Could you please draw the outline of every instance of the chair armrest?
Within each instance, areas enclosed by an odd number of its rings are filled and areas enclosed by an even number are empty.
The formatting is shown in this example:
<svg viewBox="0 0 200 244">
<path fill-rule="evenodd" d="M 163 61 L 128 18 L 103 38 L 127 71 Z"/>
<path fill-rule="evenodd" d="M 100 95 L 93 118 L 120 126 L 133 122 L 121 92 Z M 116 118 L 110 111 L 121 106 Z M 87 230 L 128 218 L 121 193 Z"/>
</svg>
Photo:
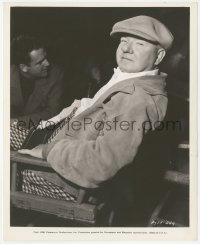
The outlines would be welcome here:
<svg viewBox="0 0 200 244">
<path fill-rule="evenodd" d="M 85 195 L 85 189 L 82 189 L 78 186 L 72 185 L 64 179 L 62 178 L 56 173 L 48 162 L 42 159 L 37 158 L 29 155 L 21 154 L 15 151 L 10 151 L 10 158 L 12 165 L 11 164 L 12 172 L 12 181 L 11 188 L 13 192 L 17 190 L 16 184 L 17 164 L 24 164 L 34 166 L 45 167 L 46 169 L 50 168 L 53 171 L 49 177 L 48 175 L 48 178 L 46 173 L 45 178 L 47 181 L 50 176 L 51 180 L 50 181 L 63 187 L 67 192 L 77 197 L 77 202 L 80 203 L 82 202 Z M 54 179 L 51 177 L 54 177 L 55 181 L 51 181 Z"/>
<path fill-rule="evenodd" d="M 46 161 L 42 159 L 37 158 L 29 155 L 21 154 L 15 151 L 10 151 L 10 158 L 12 162 L 22 163 L 27 164 L 39 166 L 51 168 L 51 165 Z"/>
<path fill-rule="evenodd" d="M 182 173 L 177 171 L 169 170 L 167 171 L 166 172 L 164 176 L 164 180 L 170 183 L 173 183 L 182 185 L 189 186 L 189 174 Z"/>
<path fill-rule="evenodd" d="M 178 144 L 177 148 L 180 149 L 189 149 L 189 142 L 188 141 L 184 141 L 182 142 L 179 144 Z"/>
</svg>

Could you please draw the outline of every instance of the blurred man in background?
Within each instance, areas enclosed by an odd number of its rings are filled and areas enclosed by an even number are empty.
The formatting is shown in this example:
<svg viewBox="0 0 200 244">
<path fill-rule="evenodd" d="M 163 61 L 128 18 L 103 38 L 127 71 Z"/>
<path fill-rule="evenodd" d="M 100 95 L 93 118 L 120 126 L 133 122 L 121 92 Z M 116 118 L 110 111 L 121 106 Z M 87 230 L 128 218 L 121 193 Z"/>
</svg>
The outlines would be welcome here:
<svg viewBox="0 0 200 244">
<path fill-rule="evenodd" d="M 11 46 L 12 63 L 10 73 L 10 85 L 11 115 L 11 122 L 20 122 L 20 125 L 29 128 L 32 126 L 36 125 L 42 120 L 50 118 L 59 112 L 61 108 L 61 103 L 63 88 L 63 71 L 58 67 L 51 64 L 50 63 L 47 58 L 47 53 L 43 43 L 39 40 L 33 37 L 23 36 L 19 36 L 12 41 Z"/>
</svg>

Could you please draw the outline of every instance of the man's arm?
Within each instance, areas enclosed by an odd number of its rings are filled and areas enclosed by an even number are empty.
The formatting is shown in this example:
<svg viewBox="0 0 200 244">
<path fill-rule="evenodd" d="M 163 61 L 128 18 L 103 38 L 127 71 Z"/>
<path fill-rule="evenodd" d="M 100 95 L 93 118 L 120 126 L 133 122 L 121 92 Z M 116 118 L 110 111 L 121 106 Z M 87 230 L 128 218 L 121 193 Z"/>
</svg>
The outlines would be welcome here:
<svg viewBox="0 0 200 244">
<path fill-rule="evenodd" d="M 77 139 L 64 139 L 54 142 L 50 145 L 44 145 L 43 149 L 43 155 L 55 170 L 65 178 L 81 186 L 91 188 L 97 187 L 102 182 L 107 180 L 112 177 L 124 166 L 132 162 L 143 139 L 144 131 L 142 127 L 144 122 L 148 120 L 145 109 L 138 108 L 138 109 L 126 113 L 115 118 L 118 124 L 112 122 L 111 129 L 108 125 L 108 130 L 104 129 L 104 136 L 98 136 L 95 140 Z M 130 127 L 127 129 L 124 121 L 130 122 Z M 121 126 L 123 122 L 125 126 Z"/>
<path fill-rule="evenodd" d="M 98 134 L 98 130 L 93 130 L 88 139 L 87 136 L 88 136 L 87 132 L 81 136 L 73 137 L 67 136 L 63 139 L 58 140 L 46 145 L 42 145 L 39 151 L 34 149 L 22 153 L 27 153 L 37 157 L 44 157 L 58 173 L 68 180 L 78 185 L 89 188 L 94 188 L 99 186 L 99 184 L 111 178 L 124 166 L 131 163 L 135 157 L 146 132 L 151 129 L 149 121 L 153 122 L 158 120 L 158 114 L 155 105 L 146 106 L 145 99 L 138 96 L 133 100 L 126 101 L 130 106 L 128 108 L 120 105 L 122 101 L 115 96 L 116 100 L 105 104 L 104 109 L 102 112 L 107 114 L 108 118 L 105 122 L 103 131 Z"/>
<path fill-rule="evenodd" d="M 62 120 L 68 117 L 73 111 L 75 109 L 79 107 L 80 107 L 81 102 L 79 101 L 81 100 L 74 100 L 74 101 L 71 105 L 71 106 L 65 108 L 58 114 L 52 118 L 49 119 L 45 121 L 46 120 L 42 120 L 40 124 L 37 128 L 39 129 L 43 129 L 50 125 L 51 124 L 55 125 L 56 124 L 60 122 Z"/>
</svg>

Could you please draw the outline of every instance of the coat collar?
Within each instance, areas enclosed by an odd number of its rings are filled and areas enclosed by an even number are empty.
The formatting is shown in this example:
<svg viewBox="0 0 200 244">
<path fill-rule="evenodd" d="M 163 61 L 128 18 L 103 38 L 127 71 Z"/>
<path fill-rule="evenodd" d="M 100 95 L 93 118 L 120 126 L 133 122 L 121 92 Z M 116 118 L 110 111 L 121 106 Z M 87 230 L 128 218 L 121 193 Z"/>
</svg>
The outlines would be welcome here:
<svg viewBox="0 0 200 244">
<path fill-rule="evenodd" d="M 103 101 L 109 96 L 113 93 L 120 92 L 126 93 L 129 94 L 133 94 L 136 88 L 136 87 L 140 87 L 147 93 L 151 95 L 166 95 L 167 94 L 165 89 L 166 85 L 166 83 L 165 81 L 167 77 L 167 74 L 163 73 L 158 74 L 160 75 L 147 76 L 143 76 L 134 78 L 127 79 L 119 82 L 114 85 L 103 94 L 97 101 Z"/>
<path fill-rule="evenodd" d="M 133 78 L 127 79 L 119 82 L 114 85 L 105 92 L 93 105 L 76 116 L 75 117 L 75 118 L 82 117 L 87 114 L 96 111 L 96 109 L 103 106 L 102 104 L 114 94 L 120 92 L 132 95 L 137 87 L 141 87 L 145 92 L 151 95 L 162 95 L 166 96 L 167 94 L 165 90 L 166 84 L 165 79 L 166 81 L 167 76 L 168 75 L 164 73 L 160 73 L 160 75 L 148 76 L 144 76 Z"/>
</svg>

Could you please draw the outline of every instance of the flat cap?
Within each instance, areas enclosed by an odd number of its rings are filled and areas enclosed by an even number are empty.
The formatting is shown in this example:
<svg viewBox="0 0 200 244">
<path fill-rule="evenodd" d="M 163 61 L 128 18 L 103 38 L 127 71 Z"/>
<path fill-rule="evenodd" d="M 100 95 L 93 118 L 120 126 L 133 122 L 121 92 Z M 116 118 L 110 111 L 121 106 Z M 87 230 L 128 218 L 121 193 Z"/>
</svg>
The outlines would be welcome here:
<svg viewBox="0 0 200 244">
<path fill-rule="evenodd" d="M 152 17 L 141 15 L 118 22 L 114 25 L 110 34 L 110 35 L 114 37 L 118 37 L 125 33 L 135 36 L 136 36 L 151 42 L 154 43 L 160 44 L 164 49 L 168 50 L 171 46 L 174 38 L 172 34 L 166 26 L 162 23 L 156 19 Z"/>
</svg>

